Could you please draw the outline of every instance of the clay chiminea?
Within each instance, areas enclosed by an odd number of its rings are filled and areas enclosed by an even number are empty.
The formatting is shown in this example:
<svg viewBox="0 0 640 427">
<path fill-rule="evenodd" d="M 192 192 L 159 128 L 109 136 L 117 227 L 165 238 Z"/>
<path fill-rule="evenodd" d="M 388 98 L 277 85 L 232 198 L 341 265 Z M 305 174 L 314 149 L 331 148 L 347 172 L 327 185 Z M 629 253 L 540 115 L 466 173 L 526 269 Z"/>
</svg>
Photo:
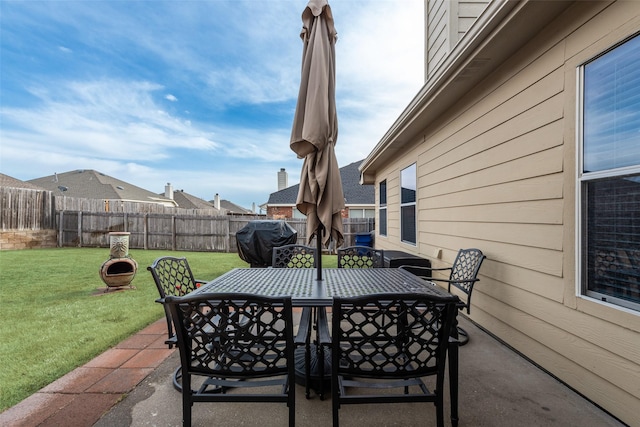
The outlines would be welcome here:
<svg viewBox="0 0 640 427">
<path fill-rule="evenodd" d="M 99 270 L 100 276 L 103 281 L 107 286 L 105 292 L 112 288 L 116 288 L 124 286 L 129 286 L 135 276 L 138 266 L 136 261 L 129 257 L 128 251 L 129 247 L 129 232 L 109 232 L 110 246 L 110 259 L 105 262 Z"/>
</svg>

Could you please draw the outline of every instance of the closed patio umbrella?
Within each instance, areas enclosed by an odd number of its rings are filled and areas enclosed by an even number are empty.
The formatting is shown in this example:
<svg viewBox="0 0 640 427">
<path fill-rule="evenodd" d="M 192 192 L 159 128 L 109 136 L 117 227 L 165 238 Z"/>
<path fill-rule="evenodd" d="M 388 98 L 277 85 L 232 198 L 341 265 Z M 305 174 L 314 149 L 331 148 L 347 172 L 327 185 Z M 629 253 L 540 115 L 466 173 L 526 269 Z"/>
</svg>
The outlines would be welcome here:
<svg viewBox="0 0 640 427">
<path fill-rule="evenodd" d="M 292 129 L 290 146 L 299 158 L 304 158 L 296 204 L 297 209 L 307 216 L 307 227 L 308 243 L 316 236 L 318 251 L 318 280 L 321 280 L 321 252 L 323 244 L 326 248 L 333 239 L 337 247 L 343 243 L 342 220 L 341 212 L 345 207 L 341 179 L 335 152 L 338 133 L 338 126 L 335 99 L 335 43 L 337 38 L 330 6 L 326 0 L 310 0 L 302 15 L 303 27 L 301 34 L 303 42 L 303 53 L 300 89 Z"/>
</svg>

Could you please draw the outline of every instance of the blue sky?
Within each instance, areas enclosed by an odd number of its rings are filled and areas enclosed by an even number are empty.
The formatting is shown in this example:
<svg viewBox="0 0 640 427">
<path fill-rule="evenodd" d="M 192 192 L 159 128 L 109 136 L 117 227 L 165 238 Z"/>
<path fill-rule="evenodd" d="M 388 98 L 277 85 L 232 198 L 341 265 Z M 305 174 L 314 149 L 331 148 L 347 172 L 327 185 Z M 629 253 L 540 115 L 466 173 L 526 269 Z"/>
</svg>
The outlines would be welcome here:
<svg viewBox="0 0 640 427">
<path fill-rule="evenodd" d="M 93 169 L 161 194 L 166 183 L 209 201 L 216 195 L 247 208 L 264 203 L 277 188 L 277 171 L 286 168 L 291 186 L 298 183 L 302 162 L 288 147 L 300 77 L 302 43 L 299 37 L 305 0 L 72 1 L 0 1 L 0 172 L 15 178 L 27 180 L 78 169 Z M 423 47 L 424 35 L 423 0 L 332 0 L 331 5 L 338 34 L 336 49 L 336 100 L 340 128 L 336 152 L 340 167 L 366 157 L 424 84 Z"/>
</svg>

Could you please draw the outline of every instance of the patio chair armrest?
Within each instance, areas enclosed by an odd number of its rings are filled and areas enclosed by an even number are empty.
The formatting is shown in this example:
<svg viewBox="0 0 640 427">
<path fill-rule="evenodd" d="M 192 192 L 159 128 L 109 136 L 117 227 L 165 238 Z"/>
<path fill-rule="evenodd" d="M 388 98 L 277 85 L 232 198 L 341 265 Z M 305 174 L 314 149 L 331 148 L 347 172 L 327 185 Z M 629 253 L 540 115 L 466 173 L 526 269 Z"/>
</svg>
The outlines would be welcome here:
<svg viewBox="0 0 640 427">
<path fill-rule="evenodd" d="M 429 280 L 433 271 L 449 271 L 453 268 L 450 267 L 436 268 L 406 264 L 407 265 L 402 265 L 397 268 L 406 271 L 416 276 L 424 279 Z"/>
<path fill-rule="evenodd" d="M 328 319 L 327 312 L 325 306 L 318 309 L 317 331 L 318 337 L 318 343 L 321 345 L 331 345 L 331 339 L 329 329 L 330 329 Z"/>
<path fill-rule="evenodd" d="M 310 336 L 311 326 L 311 318 L 312 310 L 309 306 L 302 309 L 301 317 L 299 323 L 298 331 L 294 339 L 295 345 L 301 345 L 306 343 Z"/>
<path fill-rule="evenodd" d="M 429 271 L 441 271 L 450 270 L 453 268 L 451 267 L 446 267 L 436 268 L 423 266 L 419 265 L 404 264 L 402 265 L 397 268 L 406 269 L 426 270 Z"/>
<path fill-rule="evenodd" d="M 434 281 L 436 281 L 450 284 L 455 283 L 474 283 L 480 280 L 479 278 L 467 279 L 462 279 L 454 280 L 438 278 L 431 278 L 427 280 Z"/>
<path fill-rule="evenodd" d="M 164 304 L 165 300 L 165 298 L 161 298 L 163 297 L 155 299 L 155 302 L 158 303 Z"/>
</svg>

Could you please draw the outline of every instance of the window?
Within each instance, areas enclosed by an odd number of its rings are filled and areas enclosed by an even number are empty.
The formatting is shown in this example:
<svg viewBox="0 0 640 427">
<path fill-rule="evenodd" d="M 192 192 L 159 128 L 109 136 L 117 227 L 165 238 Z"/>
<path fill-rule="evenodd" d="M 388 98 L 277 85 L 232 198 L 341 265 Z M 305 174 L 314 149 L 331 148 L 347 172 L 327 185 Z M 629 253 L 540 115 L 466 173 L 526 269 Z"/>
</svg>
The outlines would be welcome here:
<svg viewBox="0 0 640 427">
<path fill-rule="evenodd" d="M 387 236 L 387 184 L 386 180 L 380 182 L 379 187 L 379 225 L 378 223 L 379 234 L 382 236 Z"/>
<path fill-rule="evenodd" d="M 417 190 L 416 165 L 414 164 L 401 171 L 401 202 L 400 206 L 401 220 L 401 241 L 416 244 L 416 192 Z"/>
<path fill-rule="evenodd" d="M 580 253 L 580 281 L 582 294 L 625 307 L 640 310 L 640 36 L 636 36 L 580 67 L 581 100 L 580 129 L 581 154 L 579 175 Z"/>
<path fill-rule="evenodd" d="M 375 216 L 375 210 L 373 209 L 350 208 L 349 208 L 349 218 L 374 218 Z"/>
</svg>

